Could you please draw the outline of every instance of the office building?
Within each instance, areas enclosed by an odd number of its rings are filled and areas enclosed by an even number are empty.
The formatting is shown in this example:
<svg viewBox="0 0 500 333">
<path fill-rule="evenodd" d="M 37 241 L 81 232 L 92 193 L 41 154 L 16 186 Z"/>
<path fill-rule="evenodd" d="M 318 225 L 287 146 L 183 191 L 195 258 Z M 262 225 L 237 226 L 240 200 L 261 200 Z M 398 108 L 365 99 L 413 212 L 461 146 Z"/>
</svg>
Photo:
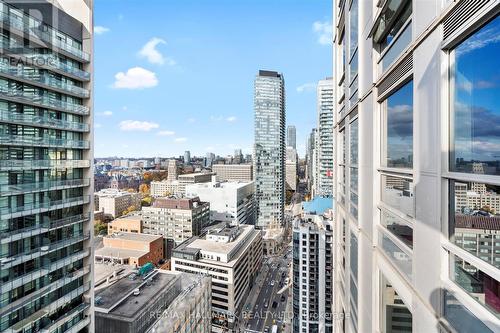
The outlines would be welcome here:
<svg viewBox="0 0 500 333">
<path fill-rule="evenodd" d="M 317 89 L 318 128 L 317 135 L 318 140 L 317 144 L 319 148 L 317 152 L 318 156 L 317 174 L 316 195 L 329 197 L 333 196 L 333 180 L 334 158 L 334 134 L 333 125 L 334 121 L 333 102 L 333 78 L 327 78 L 318 82 Z"/>
<path fill-rule="evenodd" d="M 207 172 L 196 172 L 198 173 L 193 173 L 178 175 L 176 180 L 172 180 L 168 179 L 161 181 L 152 181 L 150 185 L 150 190 L 151 196 L 156 197 L 161 197 L 174 195 L 177 196 L 185 196 L 185 191 L 186 185 L 190 184 L 210 182 L 212 178 L 213 173 Z"/>
<path fill-rule="evenodd" d="M 235 226 L 222 223 L 212 227 L 201 237 L 194 237 L 174 249 L 171 263 L 173 271 L 210 275 L 212 279 L 212 324 L 214 332 L 234 332 L 235 314 L 241 312 L 243 304 L 247 301 L 248 294 L 254 283 L 262 262 L 262 241 L 261 232 L 248 225 Z"/>
<path fill-rule="evenodd" d="M 296 146 L 296 127 L 293 125 L 288 125 L 287 130 L 287 147 L 292 147 L 293 149 L 297 149 Z"/>
<path fill-rule="evenodd" d="M 164 257 L 164 246 L 163 237 L 161 236 L 136 233 L 120 232 L 103 237 L 103 247 L 95 250 L 95 261 L 98 262 L 122 265 L 129 265 L 135 267 L 142 266 L 149 262 L 154 265 L 158 265 Z"/>
<path fill-rule="evenodd" d="M 108 235 L 119 232 L 138 233 L 142 233 L 142 214 L 139 210 L 139 212 L 135 212 L 125 216 L 115 219 L 107 224 L 108 226 Z"/>
<path fill-rule="evenodd" d="M 227 222 L 233 224 L 255 224 L 255 201 L 254 199 L 255 187 L 253 182 L 217 182 L 214 175 L 213 181 L 208 183 L 191 184 L 186 186 L 186 197 L 199 197 L 201 200 L 210 204 L 210 222 Z"/>
<path fill-rule="evenodd" d="M 297 151 L 291 147 L 287 147 L 286 152 L 286 167 L 285 172 L 286 178 L 286 189 L 293 190 L 291 191 L 296 191 L 297 187 L 297 180 L 298 176 L 297 172 L 298 168 L 298 164 Z"/>
<path fill-rule="evenodd" d="M 191 158 L 190 151 L 186 151 L 184 152 L 184 156 L 183 160 L 185 165 L 186 165 L 190 164 L 191 160 Z"/>
<path fill-rule="evenodd" d="M 283 223 L 284 213 L 285 187 L 285 91 L 283 74 L 272 71 L 260 70 L 255 79 L 254 86 L 255 91 L 254 100 L 255 121 L 254 164 L 254 177 L 256 189 L 257 218 L 256 227 L 265 228 L 271 224 L 276 225 Z"/>
<path fill-rule="evenodd" d="M 178 167 L 177 160 L 173 159 L 169 159 L 168 161 L 167 168 L 167 180 L 169 181 L 173 181 L 177 180 L 178 174 Z"/>
<path fill-rule="evenodd" d="M 500 163 L 498 131 L 500 124 L 497 105 L 489 102 L 498 100 L 499 87 L 490 80 L 500 73 L 499 43 L 500 25 L 498 1 L 352 1 L 336 1 L 334 9 L 334 50 L 336 162 L 335 227 L 336 247 L 335 264 L 336 279 L 335 300 L 336 312 L 346 320 L 335 320 L 337 332 L 498 332 L 500 328 L 500 272 L 496 253 L 499 242 L 499 212 L 493 209 L 500 182 Z"/>
<path fill-rule="evenodd" d="M 235 182 L 251 182 L 253 179 L 253 164 L 215 164 L 212 166 L 212 170 L 216 175 L 216 180 L 220 182 L 226 182 L 224 181 Z"/>
<path fill-rule="evenodd" d="M 200 234 L 202 228 L 208 225 L 210 221 L 210 203 L 201 201 L 198 197 L 192 198 L 161 197 L 156 199 L 151 206 L 142 208 L 142 223 L 143 233 L 155 235 L 163 235 L 165 243 L 166 258 L 170 258 L 170 251 L 174 244 L 179 244 L 192 237 Z"/>
<path fill-rule="evenodd" d="M 296 218 L 293 225 L 293 259 L 292 263 L 293 273 L 293 323 L 293 332 L 318 332 L 333 333 L 333 292 L 334 288 L 333 277 L 333 222 L 320 215 L 305 214 L 303 218 Z"/>
<path fill-rule="evenodd" d="M 113 218 L 121 216 L 128 208 L 132 207 L 135 209 L 139 209 L 141 205 L 142 193 L 133 193 L 116 189 L 104 189 L 94 194 L 95 211 L 102 211 L 106 215 L 110 216 Z"/>
<path fill-rule="evenodd" d="M 92 267 L 91 248 L 93 233 L 93 215 L 91 199 L 93 184 L 93 147 L 92 89 L 93 7 L 91 1 L 75 0 L 57 0 L 53 1 L 0 1 L 1 28 L 0 67 L 0 277 L 1 302 L 0 307 L 0 332 L 77 331 L 93 328 L 92 304 L 88 301 L 92 298 Z"/>
<path fill-rule="evenodd" d="M 113 274 L 108 277 L 109 282 L 104 282 L 96 288 L 95 301 L 96 332 L 103 333 L 140 333 L 144 332 L 157 333 L 174 333 L 178 332 L 195 333 L 211 333 L 210 277 L 159 270 L 154 270 L 148 273 Z"/>
</svg>

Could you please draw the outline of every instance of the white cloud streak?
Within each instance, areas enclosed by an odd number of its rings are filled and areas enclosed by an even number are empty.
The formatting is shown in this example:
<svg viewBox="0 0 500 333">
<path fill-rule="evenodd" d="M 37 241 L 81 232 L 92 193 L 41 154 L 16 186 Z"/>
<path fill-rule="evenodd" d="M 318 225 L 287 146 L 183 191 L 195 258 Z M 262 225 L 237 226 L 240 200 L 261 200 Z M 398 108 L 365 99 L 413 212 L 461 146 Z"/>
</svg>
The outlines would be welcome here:
<svg viewBox="0 0 500 333">
<path fill-rule="evenodd" d="M 141 67 L 134 67 L 124 72 L 120 72 L 115 75 L 115 81 L 112 86 L 113 88 L 120 89 L 139 89 L 150 88 L 158 85 L 158 80 L 155 73 L 151 71 L 145 69 Z"/>
<path fill-rule="evenodd" d="M 157 123 L 145 121 L 129 120 L 125 120 L 121 122 L 120 121 L 119 126 L 122 131 L 150 131 L 150 130 L 159 128 L 159 126 Z"/>
<path fill-rule="evenodd" d="M 327 21 L 323 22 L 321 21 L 317 21 L 313 23 L 313 30 L 316 34 L 318 39 L 317 40 L 319 44 L 324 45 L 330 45 L 332 44 L 333 36 L 333 26 L 332 22 Z"/>
<path fill-rule="evenodd" d="M 148 41 L 142 48 L 139 52 L 139 56 L 147 59 L 150 63 L 160 65 L 166 64 L 172 66 L 177 63 L 172 58 L 166 57 L 156 48 L 160 45 L 166 44 L 165 40 L 160 38 L 154 37 Z"/>
</svg>

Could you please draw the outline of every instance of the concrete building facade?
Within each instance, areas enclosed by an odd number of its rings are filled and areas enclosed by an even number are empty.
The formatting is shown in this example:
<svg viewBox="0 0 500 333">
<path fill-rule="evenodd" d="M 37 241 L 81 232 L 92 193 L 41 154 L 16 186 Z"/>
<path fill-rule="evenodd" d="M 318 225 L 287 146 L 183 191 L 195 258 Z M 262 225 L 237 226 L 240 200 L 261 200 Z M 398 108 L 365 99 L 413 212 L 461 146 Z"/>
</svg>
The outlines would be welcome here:
<svg viewBox="0 0 500 333">
<path fill-rule="evenodd" d="M 249 182 L 253 180 L 253 164 L 215 164 L 212 166 L 212 170 L 216 175 L 216 180 L 220 182 L 228 181 L 229 182 L 239 181 L 244 182 Z"/>
<path fill-rule="evenodd" d="M 296 191 L 297 187 L 298 167 L 298 160 L 297 151 L 291 147 L 287 147 L 286 152 L 286 167 L 285 171 L 286 177 L 285 176 L 286 185 L 286 189 L 293 190 L 291 191 Z"/>
<path fill-rule="evenodd" d="M 236 314 L 242 311 L 242 306 L 246 301 L 262 263 L 262 239 L 261 232 L 248 225 L 232 226 L 222 223 L 212 227 L 201 237 L 195 237 L 183 243 L 174 249 L 172 259 L 172 270 L 197 274 L 206 274 L 212 277 L 212 311 L 214 315 L 212 319 L 212 332 L 234 332 L 234 326 L 236 318 Z"/>
<path fill-rule="evenodd" d="M 333 255 L 334 251 L 333 246 L 334 242 L 333 235 L 333 222 L 320 215 L 307 214 L 295 220 L 293 226 L 292 249 L 293 257 L 292 261 L 293 275 L 292 279 L 293 293 L 293 313 L 292 332 L 316 332 L 333 333 L 333 325 L 334 301 L 333 295 L 334 287 Z"/>
<path fill-rule="evenodd" d="M 186 197 L 199 197 L 199 199 L 210 204 L 210 222 L 227 222 L 233 224 L 249 224 L 253 225 L 255 222 L 255 189 L 254 182 L 219 182 L 215 181 L 215 176 L 213 176 L 213 181 L 208 183 L 191 184 L 186 186 Z"/>
<path fill-rule="evenodd" d="M 133 193 L 116 189 L 104 189 L 94 194 L 95 211 L 102 211 L 106 215 L 108 215 L 114 218 L 121 216 L 125 210 L 126 210 L 130 207 L 134 207 L 139 210 L 142 197 L 142 194 L 138 193 Z"/>
</svg>

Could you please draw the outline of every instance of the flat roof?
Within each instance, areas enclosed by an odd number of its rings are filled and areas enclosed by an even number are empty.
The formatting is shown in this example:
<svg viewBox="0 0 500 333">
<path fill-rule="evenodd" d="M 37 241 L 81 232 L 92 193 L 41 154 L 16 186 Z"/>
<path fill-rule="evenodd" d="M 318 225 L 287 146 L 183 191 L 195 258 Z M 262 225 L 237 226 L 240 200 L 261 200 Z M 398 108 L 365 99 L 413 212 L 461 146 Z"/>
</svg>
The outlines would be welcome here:
<svg viewBox="0 0 500 333">
<path fill-rule="evenodd" d="M 118 233 L 114 233 L 110 235 L 104 237 L 104 238 L 113 239 L 118 239 L 134 241 L 147 242 L 152 242 L 158 239 L 164 237 L 160 235 L 153 235 L 140 233 L 120 232 Z"/>
<path fill-rule="evenodd" d="M 134 317 L 149 304 L 154 302 L 164 291 L 180 293 L 180 290 L 176 291 L 174 283 L 179 278 L 180 274 L 166 273 L 161 273 L 155 270 L 153 274 L 152 282 L 148 284 L 142 278 L 138 276 L 134 279 L 129 278 L 130 275 L 121 279 L 110 285 L 100 290 L 95 292 L 95 298 L 97 301 L 95 308 L 96 314 L 103 313 L 121 317 L 128 320 L 133 321 Z M 136 296 L 133 295 L 133 291 L 139 287 L 140 293 Z"/>
<path fill-rule="evenodd" d="M 95 256 L 109 257 L 116 258 L 124 259 L 133 258 L 139 258 L 143 256 L 148 254 L 148 251 L 142 251 L 138 250 L 126 249 L 110 247 L 104 247 L 99 249 L 95 250 Z"/>
<path fill-rule="evenodd" d="M 219 242 L 211 240 L 207 240 L 206 238 L 194 237 L 184 242 L 173 250 L 186 253 L 196 253 L 197 250 L 219 253 L 227 255 L 237 247 L 241 245 L 245 240 L 249 234 L 254 233 L 256 234 L 260 232 L 250 225 L 240 225 L 241 231 L 238 235 L 237 238 L 230 242 Z M 242 246 L 237 253 L 233 255 L 228 262 L 210 260 L 201 258 L 197 261 L 208 263 L 232 267 L 242 251 L 246 250 L 246 246 Z M 216 235 L 226 235 L 222 233 L 213 233 Z"/>
</svg>

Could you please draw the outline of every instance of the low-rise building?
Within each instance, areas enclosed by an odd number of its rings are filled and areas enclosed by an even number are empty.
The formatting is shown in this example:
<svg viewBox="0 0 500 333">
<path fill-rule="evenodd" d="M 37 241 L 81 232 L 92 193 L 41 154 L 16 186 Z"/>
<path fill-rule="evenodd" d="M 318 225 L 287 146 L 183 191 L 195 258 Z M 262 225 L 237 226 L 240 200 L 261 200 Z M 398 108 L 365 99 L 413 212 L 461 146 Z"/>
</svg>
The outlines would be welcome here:
<svg viewBox="0 0 500 333">
<path fill-rule="evenodd" d="M 118 218 L 108 223 L 108 235 L 119 232 L 138 233 L 142 233 L 142 213 L 138 212 L 134 214 L 129 214 L 129 215 Z"/>
<path fill-rule="evenodd" d="M 177 196 L 185 196 L 185 191 L 186 185 L 190 184 L 210 182 L 212 177 L 213 173 L 197 172 L 199 173 L 190 173 L 186 174 L 178 175 L 177 179 L 169 178 L 165 180 L 161 181 L 152 181 L 150 185 L 150 190 L 151 196 L 156 197 L 161 197 L 174 195 Z"/>
<path fill-rule="evenodd" d="M 165 243 L 165 257 L 170 259 L 170 251 L 175 244 L 179 244 L 192 237 L 199 235 L 203 227 L 207 226 L 210 222 L 210 203 L 201 201 L 198 197 L 192 198 L 163 197 L 165 198 L 157 198 L 150 207 L 142 207 L 142 222 L 143 232 L 147 234 L 163 236 Z"/>
<path fill-rule="evenodd" d="M 145 332 L 158 333 L 172 333 L 176 332 L 195 333 L 209 333 L 211 328 L 211 304 L 210 300 L 211 290 L 210 277 L 158 270 L 154 270 L 143 276 L 134 273 L 121 276 L 96 288 L 95 295 L 95 331 L 101 333 L 141 333 Z"/>
<path fill-rule="evenodd" d="M 157 266 L 164 258 L 164 245 L 162 237 L 153 235 L 121 232 L 122 233 L 116 233 L 103 237 L 103 246 L 95 251 L 95 262 L 107 262 L 124 265 L 141 266 L 149 262 Z"/>
<path fill-rule="evenodd" d="M 174 249 L 172 259 L 172 270 L 176 271 L 210 275 L 212 279 L 212 307 L 213 317 L 212 321 L 213 332 L 233 332 L 236 318 L 235 314 L 241 311 L 262 264 L 262 237 L 260 231 L 249 225 L 232 226 L 226 223 L 221 223 L 208 229 L 202 237 L 193 237 Z"/>
<path fill-rule="evenodd" d="M 198 197 L 203 201 L 210 202 L 210 220 L 213 222 L 228 222 L 234 224 L 254 224 L 255 214 L 255 204 L 254 200 L 255 188 L 253 182 L 222 182 L 215 181 L 215 176 L 213 176 L 212 182 L 206 183 L 191 184 L 186 186 L 186 197 Z"/>
<path fill-rule="evenodd" d="M 136 193 L 118 190 L 119 189 L 104 189 L 94 194 L 94 202 L 96 211 L 102 211 L 106 215 L 108 215 L 114 218 L 121 216 L 129 207 L 135 207 L 139 209 L 142 197 L 141 193 Z"/>
<path fill-rule="evenodd" d="M 221 182 L 226 181 L 234 181 L 249 182 L 253 181 L 253 164 L 212 164 L 212 170 L 216 175 L 216 180 Z"/>
</svg>

